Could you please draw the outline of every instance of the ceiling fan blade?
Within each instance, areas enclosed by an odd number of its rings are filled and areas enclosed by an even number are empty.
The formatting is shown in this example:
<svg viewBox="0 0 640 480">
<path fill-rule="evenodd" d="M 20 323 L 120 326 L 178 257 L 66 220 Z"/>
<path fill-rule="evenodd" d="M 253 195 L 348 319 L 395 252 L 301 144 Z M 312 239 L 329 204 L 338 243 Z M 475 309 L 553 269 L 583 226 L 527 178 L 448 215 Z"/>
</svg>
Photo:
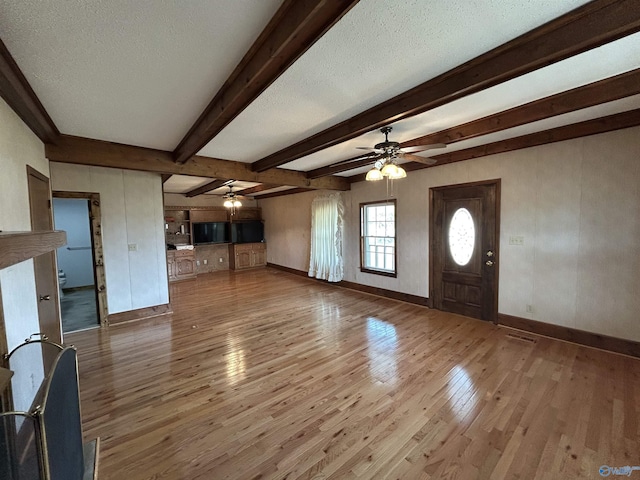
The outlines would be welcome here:
<svg viewBox="0 0 640 480">
<path fill-rule="evenodd" d="M 400 152 L 400 157 L 404 159 L 409 161 L 421 163 L 427 165 L 433 165 L 438 162 L 437 161 L 436 159 L 426 157 L 422 157 L 407 153 L 403 152 Z"/>
<path fill-rule="evenodd" d="M 381 155 L 375 152 L 370 152 L 372 153 L 369 153 L 347 159 L 332 164 L 329 166 L 335 166 L 347 164 L 352 162 L 359 161 L 369 158 L 373 161 L 374 160 L 380 157 Z"/>
<path fill-rule="evenodd" d="M 409 153 L 422 151 L 434 149 L 446 148 L 446 144 L 440 143 L 437 144 L 421 145 L 405 147 L 400 147 L 403 152 Z"/>
</svg>

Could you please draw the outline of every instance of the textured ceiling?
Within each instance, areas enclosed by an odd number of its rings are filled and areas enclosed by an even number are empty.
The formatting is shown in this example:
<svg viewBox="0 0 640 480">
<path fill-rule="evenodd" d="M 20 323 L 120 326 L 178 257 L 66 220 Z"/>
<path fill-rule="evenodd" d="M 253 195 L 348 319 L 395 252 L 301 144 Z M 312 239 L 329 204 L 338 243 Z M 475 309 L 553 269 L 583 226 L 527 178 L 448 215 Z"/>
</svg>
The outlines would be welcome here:
<svg viewBox="0 0 640 480">
<path fill-rule="evenodd" d="M 173 151 L 281 5 L 281 0 L 164 0 L 160 1 L 100 0 L 6 0 L 0 3 L 0 36 L 59 130 L 65 134 Z M 256 99 L 200 151 L 201 155 L 251 163 L 349 118 L 492 49 L 587 2 L 583 0 L 361 0 Z M 392 140 L 402 142 L 512 108 L 522 104 L 640 67 L 640 34 L 635 34 L 393 124 Z M 640 107 L 640 96 L 634 96 L 449 145 L 449 152 Z M 384 138 L 376 129 L 366 134 L 283 165 L 287 169 L 306 171 L 360 154 L 356 146 L 371 146 Z M 165 183 L 165 191 L 183 193 L 210 182 L 211 178 L 174 176 Z M 347 177 L 367 168 L 340 173 Z M 237 187 L 247 188 L 256 184 L 247 182 Z"/>
<path fill-rule="evenodd" d="M 172 151 L 252 44 L 280 4 L 280 0 L 238 1 L 218 0 L 158 1 L 104 0 L 3 0 L 0 4 L 0 36 L 60 131 L 68 134 Z"/>
</svg>

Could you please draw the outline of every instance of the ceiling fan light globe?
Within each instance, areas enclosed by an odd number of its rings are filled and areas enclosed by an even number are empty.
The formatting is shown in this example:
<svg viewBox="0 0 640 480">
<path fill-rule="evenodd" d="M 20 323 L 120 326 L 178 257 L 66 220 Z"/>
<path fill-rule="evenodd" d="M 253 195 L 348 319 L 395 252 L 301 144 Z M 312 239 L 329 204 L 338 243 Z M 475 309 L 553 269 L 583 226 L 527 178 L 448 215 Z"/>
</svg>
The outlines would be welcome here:
<svg viewBox="0 0 640 480">
<path fill-rule="evenodd" d="M 241 207 L 242 205 L 241 201 L 235 200 L 233 202 L 233 207 Z"/>
<path fill-rule="evenodd" d="M 398 167 L 392 163 L 388 163 L 386 164 L 385 164 L 381 171 L 382 176 L 393 178 L 395 178 L 398 173 Z"/>
<path fill-rule="evenodd" d="M 399 166 L 396 166 L 396 172 L 392 174 L 388 175 L 390 179 L 397 179 L 406 178 L 407 175 L 405 169 Z"/>
<path fill-rule="evenodd" d="M 383 175 L 382 175 L 381 171 L 376 168 L 372 168 L 372 169 L 368 171 L 366 177 L 366 181 L 378 181 L 383 179 Z"/>
<path fill-rule="evenodd" d="M 224 204 L 222 205 L 227 208 L 232 208 L 234 206 L 232 201 L 230 200 L 225 200 Z"/>
</svg>

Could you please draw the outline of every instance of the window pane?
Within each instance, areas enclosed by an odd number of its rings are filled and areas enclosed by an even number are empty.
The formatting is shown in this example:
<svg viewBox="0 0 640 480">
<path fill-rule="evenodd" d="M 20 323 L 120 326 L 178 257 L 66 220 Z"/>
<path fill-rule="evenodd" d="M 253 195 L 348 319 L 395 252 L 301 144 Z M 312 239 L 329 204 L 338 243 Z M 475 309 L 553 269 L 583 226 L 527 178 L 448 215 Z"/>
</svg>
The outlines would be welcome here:
<svg viewBox="0 0 640 480">
<path fill-rule="evenodd" d="M 362 246 L 363 249 L 362 256 L 363 267 L 387 272 L 395 274 L 395 203 L 385 203 L 366 205 L 362 206 L 361 210 Z"/>
<path fill-rule="evenodd" d="M 453 215 L 449 228 L 449 246 L 451 254 L 454 260 L 458 265 L 463 266 L 469 262 L 473 254 L 475 243 L 475 226 L 470 212 L 465 208 L 459 208 Z"/>
</svg>

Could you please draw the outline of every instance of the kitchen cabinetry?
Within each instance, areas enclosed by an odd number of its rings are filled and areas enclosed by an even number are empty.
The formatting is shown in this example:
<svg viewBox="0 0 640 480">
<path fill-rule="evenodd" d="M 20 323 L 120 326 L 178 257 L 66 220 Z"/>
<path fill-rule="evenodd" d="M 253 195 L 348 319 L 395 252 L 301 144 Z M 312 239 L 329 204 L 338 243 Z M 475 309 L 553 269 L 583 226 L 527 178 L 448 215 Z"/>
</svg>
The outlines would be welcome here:
<svg viewBox="0 0 640 480">
<path fill-rule="evenodd" d="M 195 252 L 192 250 L 169 250 L 167 252 L 168 274 L 170 282 L 188 279 L 196 277 Z"/>
<path fill-rule="evenodd" d="M 246 243 L 244 244 L 233 244 L 229 246 L 229 260 L 230 268 L 236 270 L 257 267 L 266 266 L 266 243 Z"/>
</svg>

